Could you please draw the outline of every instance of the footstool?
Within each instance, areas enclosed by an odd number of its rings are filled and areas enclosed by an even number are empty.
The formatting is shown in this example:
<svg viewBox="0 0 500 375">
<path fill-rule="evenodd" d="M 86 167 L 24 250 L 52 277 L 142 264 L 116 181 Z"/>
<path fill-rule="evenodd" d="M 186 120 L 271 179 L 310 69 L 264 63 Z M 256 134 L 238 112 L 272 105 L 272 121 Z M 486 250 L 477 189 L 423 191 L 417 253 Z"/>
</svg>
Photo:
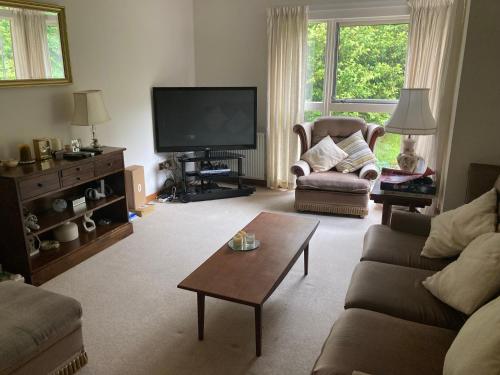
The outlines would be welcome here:
<svg viewBox="0 0 500 375">
<path fill-rule="evenodd" d="M 34 375 L 41 374 L 70 375 L 76 372 L 87 363 L 87 356 L 83 346 L 82 329 L 82 309 L 80 303 L 74 299 L 19 282 L 8 281 L 0 283 L 0 375 L 13 374 L 27 374 Z"/>
</svg>

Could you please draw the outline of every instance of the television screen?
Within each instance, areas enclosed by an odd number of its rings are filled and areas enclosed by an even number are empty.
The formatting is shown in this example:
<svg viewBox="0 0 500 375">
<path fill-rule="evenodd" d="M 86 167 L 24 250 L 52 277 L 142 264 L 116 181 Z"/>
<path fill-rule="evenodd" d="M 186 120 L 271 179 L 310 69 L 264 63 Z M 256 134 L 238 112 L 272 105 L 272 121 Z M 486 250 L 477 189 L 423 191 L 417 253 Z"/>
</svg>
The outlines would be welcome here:
<svg viewBox="0 0 500 375">
<path fill-rule="evenodd" d="M 153 99 L 156 152 L 192 151 L 209 149 L 218 150 L 241 149 L 250 149 L 256 147 L 256 129 L 257 91 L 256 87 L 169 88 L 161 87 L 154 87 L 153 92 Z"/>
</svg>

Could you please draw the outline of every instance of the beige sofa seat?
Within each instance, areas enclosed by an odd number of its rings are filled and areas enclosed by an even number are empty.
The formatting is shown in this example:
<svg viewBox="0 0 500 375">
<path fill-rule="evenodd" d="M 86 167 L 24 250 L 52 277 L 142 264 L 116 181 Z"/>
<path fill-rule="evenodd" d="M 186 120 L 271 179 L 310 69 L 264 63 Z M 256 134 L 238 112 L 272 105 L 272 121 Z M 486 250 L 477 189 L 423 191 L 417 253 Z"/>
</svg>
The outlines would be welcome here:
<svg viewBox="0 0 500 375">
<path fill-rule="evenodd" d="M 403 319 L 449 329 L 458 330 L 464 323 L 467 316 L 445 304 L 436 298 L 422 286 L 422 281 L 435 272 L 433 271 L 369 261 L 364 261 L 356 265 L 346 297 L 345 308 L 362 308 L 382 313 Z"/>
<path fill-rule="evenodd" d="M 72 371 L 66 370 L 69 375 L 86 363 L 86 356 L 81 335 L 81 325 L 82 309 L 80 303 L 72 298 L 56 294 L 33 286 L 18 282 L 7 281 L 0 284 L 0 374 L 44 374 L 58 370 L 63 372 L 66 366 L 72 367 Z"/>
<path fill-rule="evenodd" d="M 326 172 L 318 172 L 320 173 L 313 172 L 306 176 L 299 177 L 297 180 L 297 187 L 300 189 L 319 190 L 356 193 L 363 194 L 369 193 L 371 185 L 368 180 L 360 178 L 358 174 L 354 173 L 341 173 L 333 171 Z"/>
<path fill-rule="evenodd" d="M 355 371 L 372 374 L 395 375 L 441 375 L 446 353 L 456 335 L 455 331 L 404 320 L 384 314 L 362 309 L 348 309 L 335 322 L 312 371 L 313 375 L 350 375 Z"/>
</svg>

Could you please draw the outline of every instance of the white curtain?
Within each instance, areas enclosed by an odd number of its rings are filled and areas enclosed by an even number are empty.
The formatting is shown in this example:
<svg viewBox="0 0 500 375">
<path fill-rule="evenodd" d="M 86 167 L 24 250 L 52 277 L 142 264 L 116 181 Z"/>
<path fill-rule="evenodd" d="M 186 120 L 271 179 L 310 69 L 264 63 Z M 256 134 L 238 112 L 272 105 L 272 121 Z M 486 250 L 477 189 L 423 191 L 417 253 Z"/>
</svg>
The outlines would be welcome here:
<svg viewBox="0 0 500 375">
<path fill-rule="evenodd" d="M 290 166 L 299 159 L 299 143 L 297 135 L 292 132 L 293 126 L 303 120 L 304 107 L 305 62 L 307 43 L 308 15 L 308 6 L 272 8 L 268 10 L 268 96 L 267 105 L 268 109 L 267 128 L 267 184 L 269 188 L 284 189 L 293 189 L 295 185 L 295 177 L 290 171 Z"/>
<path fill-rule="evenodd" d="M 444 182 L 443 171 L 446 161 L 453 105 L 453 98 L 457 83 L 457 76 L 459 72 L 460 55 L 466 18 L 466 10 L 469 0 L 408 0 L 410 11 L 410 27 L 409 44 L 406 75 L 406 88 L 430 88 L 429 99 L 432 112 L 437 122 L 437 134 L 433 136 L 416 136 L 416 152 L 426 160 L 431 168 L 435 169 L 439 193 L 436 204 L 431 207 L 430 213 L 440 206 Z"/>
<path fill-rule="evenodd" d="M 16 78 L 19 79 L 37 79 L 50 78 L 51 75 L 48 49 L 46 15 L 42 11 L 23 9 L 13 9 L 14 16 L 12 24 L 12 32 Z"/>
</svg>

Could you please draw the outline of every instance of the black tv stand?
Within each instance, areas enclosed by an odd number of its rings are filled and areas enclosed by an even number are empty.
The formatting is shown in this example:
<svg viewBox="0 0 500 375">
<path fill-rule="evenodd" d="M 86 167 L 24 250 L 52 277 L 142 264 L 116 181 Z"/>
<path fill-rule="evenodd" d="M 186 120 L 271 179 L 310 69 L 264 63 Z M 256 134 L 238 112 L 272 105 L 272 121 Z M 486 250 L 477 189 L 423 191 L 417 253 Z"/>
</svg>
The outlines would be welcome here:
<svg viewBox="0 0 500 375">
<path fill-rule="evenodd" d="M 180 201 L 185 203 L 189 202 L 228 198 L 252 195 L 255 191 L 255 187 L 246 185 L 242 183 L 242 161 L 245 156 L 240 154 L 223 151 L 215 151 L 207 149 L 200 152 L 195 152 L 194 155 L 183 155 L 178 158 L 182 169 L 182 182 L 181 191 L 178 196 Z M 201 175 L 200 170 L 201 166 L 211 165 L 212 161 L 223 161 L 226 160 L 238 160 L 238 167 L 237 171 L 224 172 L 218 173 L 216 172 L 209 175 Z M 186 163 L 196 162 L 198 170 L 194 171 L 186 171 Z M 235 183 L 237 187 L 220 186 L 216 181 L 231 183 Z M 193 186 L 188 186 L 187 177 L 194 177 L 197 183 Z"/>
</svg>

